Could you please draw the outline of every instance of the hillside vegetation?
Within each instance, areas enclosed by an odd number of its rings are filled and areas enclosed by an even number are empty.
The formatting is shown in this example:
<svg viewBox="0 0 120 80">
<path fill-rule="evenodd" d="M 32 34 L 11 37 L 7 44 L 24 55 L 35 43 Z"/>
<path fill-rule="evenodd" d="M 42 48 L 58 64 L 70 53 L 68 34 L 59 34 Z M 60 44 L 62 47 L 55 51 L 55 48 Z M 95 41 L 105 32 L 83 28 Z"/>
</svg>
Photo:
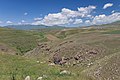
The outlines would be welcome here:
<svg viewBox="0 0 120 80">
<path fill-rule="evenodd" d="M 120 27 L 106 27 L 102 28 L 96 27 L 90 27 L 86 28 L 79 28 L 59 29 L 33 30 L 29 31 L 17 30 L 4 28 L 0 28 L 0 65 L 0 80 L 24 80 L 27 76 L 31 76 L 31 80 L 37 80 L 38 76 L 43 78 L 39 80 L 120 80 L 120 31 Z M 12 55 L 13 53 L 16 54 L 21 54 L 19 55 Z"/>
<path fill-rule="evenodd" d="M 5 28 L 0 28 L 0 43 L 3 43 L 10 47 L 12 47 L 16 52 L 16 54 L 21 55 L 25 55 L 23 54 L 35 48 L 36 47 L 38 42 L 43 41 L 41 42 L 45 41 L 44 33 L 31 31 L 18 30 Z"/>
</svg>

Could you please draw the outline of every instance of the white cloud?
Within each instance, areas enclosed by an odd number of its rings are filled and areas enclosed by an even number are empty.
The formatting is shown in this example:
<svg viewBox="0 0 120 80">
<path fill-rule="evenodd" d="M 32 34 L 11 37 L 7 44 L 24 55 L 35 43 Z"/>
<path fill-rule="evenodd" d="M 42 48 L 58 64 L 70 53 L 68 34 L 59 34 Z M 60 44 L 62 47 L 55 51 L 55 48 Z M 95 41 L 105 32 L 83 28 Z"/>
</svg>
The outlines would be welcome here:
<svg viewBox="0 0 120 80">
<path fill-rule="evenodd" d="M 39 18 L 38 16 L 38 18 L 34 18 L 35 22 L 31 23 L 34 25 L 42 25 L 40 24 L 49 26 L 58 25 L 94 25 L 94 24 L 96 25 L 101 24 L 105 24 L 113 22 L 120 20 L 120 12 L 116 12 L 113 10 L 110 15 L 101 14 L 99 15 L 94 16 L 91 14 L 95 12 L 92 10 L 96 9 L 96 6 L 89 6 L 87 7 L 81 7 L 76 10 L 73 10 L 65 8 L 62 9 L 61 12 L 57 13 L 51 13 L 47 15 L 43 18 Z M 105 8 L 110 7 L 110 6 L 111 5 L 106 4 L 104 8 L 105 10 Z M 111 4 L 112 7 L 113 4 Z"/>
<path fill-rule="evenodd" d="M 85 22 L 86 24 L 90 24 L 91 23 L 90 20 L 86 20 Z"/>
<path fill-rule="evenodd" d="M 37 21 L 30 24 L 34 25 L 42 25 L 42 22 L 41 21 Z"/>
<path fill-rule="evenodd" d="M 23 23 L 26 21 L 24 20 L 20 21 Z"/>
<path fill-rule="evenodd" d="M 27 13 L 26 11 L 24 14 L 25 16 L 29 14 Z"/>
<path fill-rule="evenodd" d="M 75 11 L 65 8 L 64 7 L 61 11 L 61 14 L 69 18 L 72 17 L 72 18 L 75 17 L 80 16 L 82 15 L 77 12 L 79 11 Z"/>
<path fill-rule="evenodd" d="M 14 22 L 9 21 L 5 22 L 8 24 L 12 24 Z"/>
<path fill-rule="evenodd" d="M 94 24 L 105 24 L 113 22 L 120 20 L 120 13 L 119 12 L 115 12 L 117 13 L 114 13 L 110 15 L 107 16 L 104 14 L 96 16 L 95 16 L 92 22 Z"/>
<path fill-rule="evenodd" d="M 92 25 L 92 21 L 90 20 L 86 20 L 84 24 L 87 26 L 88 26 Z"/>
<path fill-rule="evenodd" d="M 110 13 L 114 13 L 115 11 L 114 10 Z"/>
<path fill-rule="evenodd" d="M 103 9 L 105 9 L 109 7 L 113 6 L 113 3 L 108 3 L 104 5 Z"/>
<path fill-rule="evenodd" d="M 34 24 L 36 25 L 40 25 L 41 24 L 50 26 L 54 25 L 58 25 L 59 24 L 60 25 L 68 23 L 68 18 L 60 13 L 55 13 L 57 14 L 49 14 L 46 16 L 45 16 L 43 20 L 35 22 Z"/>
<path fill-rule="evenodd" d="M 0 24 L 4 22 L 0 21 Z"/>
<path fill-rule="evenodd" d="M 18 25 L 21 25 L 23 23 L 19 22 L 18 21 Z"/>
<path fill-rule="evenodd" d="M 90 14 L 95 8 L 96 10 L 96 6 L 90 6 L 86 7 L 82 7 L 78 8 L 78 11 L 83 14 L 82 15 L 84 18 L 84 16 L 88 16 L 89 13 Z M 91 15 L 89 15 L 89 16 L 90 16 Z"/>
<path fill-rule="evenodd" d="M 29 24 L 29 25 L 33 23 L 29 22 L 28 22 L 24 20 L 22 20 L 16 24 L 21 25 L 25 25 Z"/>
<path fill-rule="evenodd" d="M 49 14 L 45 16 L 42 20 L 37 21 L 31 24 L 38 25 L 40 25 L 41 24 L 50 26 L 55 25 L 59 25 L 72 24 L 70 23 L 74 24 L 78 22 L 82 23 L 80 21 L 76 21 L 77 19 L 84 18 L 91 18 L 92 17 L 91 13 L 95 8 L 96 10 L 96 6 L 90 6 L 86 7 L 81 7 L 77 9 L 79 10 L 76 10 L 76 11 L 65 8 L 62 9 L 61 12 L 57 13 Z"/>
<path fill-rule="evenodd" d="M 16 24 L 21 25 L 31 25 L 31 23 L 23 22 L 19 22 Z"/>
<path fill-rule="evenodd" d="M 79 24 L 83 23 L 82 19 L 76 19 L 74 23 L 72 24 Z"/>
<path fill-rule="evenodd" d="M 39 17 L 38 17 L 33 19 L 36 21 L 39 21 L 43 19 Z"/>
<path fill-rule="evenodd" d="M 68 17 L 90 17 L 91 15 L 90 14 L 95 8 L 96 10 L 96 6 L 90 6 L 86 7 L 81 7 L 77 9 L 79 10 L 75 11 L 69 9 L 63 8 L 61 13 L 66 16 Z M 88 16 L 88 15 L 89 15 L 90 16 Z"/>
</svg>

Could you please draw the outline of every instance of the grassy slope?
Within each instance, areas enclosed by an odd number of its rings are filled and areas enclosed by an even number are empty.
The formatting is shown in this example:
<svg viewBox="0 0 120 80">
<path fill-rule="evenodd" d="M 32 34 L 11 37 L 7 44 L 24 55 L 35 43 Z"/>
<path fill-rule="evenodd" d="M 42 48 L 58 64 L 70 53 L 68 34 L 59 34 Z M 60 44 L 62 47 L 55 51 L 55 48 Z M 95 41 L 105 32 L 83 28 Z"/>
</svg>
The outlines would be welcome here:
<svg viewBox="0 0 120 80">
<path fill-rule="evenodd" d="M 27 52 L 31 50 L 37 46 L 37 42 L 45 41 L 47 39 L 44 38 L 44 34 L 40 32 L 28 31 L 16 30 L 4 28 L 0 28 L 0 43 L 4 43 L 9 46 L 14 48 L 15 50 L 16 48 L 16 53 L 20 54 L 21 55 L 22 55 Z"/>
<path fill-rule="evenodd" d="M 29 76 L 27 75 L 31 76 L 31 78 L 32 80 L 36 80 L 39 77 L 45 75 L 48 77 L 43 80 L 67 80 L 65 79 L 70 80 L 80 80 L 78 79 L 85 80 L 90 80 L 90 78 L 87 78 L 87 77 L 83 75 L 81 76 L 82 75 L 72 74 L 60 75 L 60 70 L 63 69 L 59 66 L 48 66 L 48 64 L 46 63 L 37 63 L 36 60 L 32 59 L 29 59 L 18 56 L 12 55 L 0 54 L 0 65 L 1 63 L 0 68 L 0 80 L 24 80 L 26 76 Z"/>
<path fill-rule="evenodd" d="M 119 68 L 117 74 L 113 74 L 117 72 L 115 72 L 112 74 L 110 74 L 114 71 L 120 66 L 118 62 L 119 62 L 120 56 L 119 51 L 120 53 L 120 40 L 119 27 L 117 31 L 116 30 L 112 30 L 108 28 L 109 29 L 96 30 L 98 29 L 80 29 L 64 31 L 58 31 L 54 33 L 54 31 L 49 32 L 49 34 L 51 34 L 59 38 L 60 40 L 55 41 L 48 43 L 48 46 L 53 48 L 50 50 L 53 51 L 53 52 L 58 49 L 61 49 L 61 52 L 58 54 L 61 54 L 61 56 L 74 56 L 78 51 L 83 50 L 82 53 L 85 54 L 84 50 L 89 49 L 97 49 L 97 48 L 102 51 L 95 56 L 91 58 L 90 59 L 89 55 L 84 55 L 90 60 L 86 60 L 83 62 L 79 64 L 82 66 L 71 66 L 73 67 L 54 65 L 56 66 L 48 66 L 48 62 L 44 63 L 38 63 L 35 61 L 39 60 L 40 62 L 45 61 L 46 61 L 54 54 L 52 53 L 49 55 L 45 53 L 50 53 L 43 50 L 42 49 L 43 53 L 42 53 L 40 48 L 36 49 L 37 51 L 34 52 L 34 49 L 32 55 L 31 53 L 26 55 L 26 56 L 31 58 L 32 57 L 34 59 L 29 59 L 19 56 L 15 56 L 3 54 L 0 54 L 0 80 L 13 80 L 13 75 L 15 78 L 15 80 L 22 80 L 28 75 L 32 77 L 32 80 L 36 80 L 36 78 L 43 75 L 47 75 L 49 77 L 44 80 L 95 80 L 93 79 L 97 80 L 111 79 L 114 77 L 115 77 L 115 79 L 112 80 L 119 80 L 118 77 L 117 78 L 114 76 L 118 76 L 119 76 L 120 70 Z M 18 46 L 23 46 L 22 50 L 26 49 L 26 48 L 30 48 L 32 47 L 26 43 L 28 42 L 32 45 L 34 41 L 36 43 L 35 39 L 36 40 L 39 42 L 44 41 L 44 38 L 47 42 L 47 39 L 43 36 L 45 35 L 38 32 L 32 32 L 9 30 L 1 30 L 0 32 L 2 32 L 2 35 L 0 35 L 2 38 L 1 42 L 5 43 L 15 48 L 16 48 L 11 41 L 15 41 L 19 40 L 17 44 L 17 46 L 20 40 L 20 45 Z M 73 73 L 69 75 L 60 75 L 60 70 L 67 70 L 71 72 Z M 96 76 L 94 73 L 101 67 L 102 67 L 99 76 Z M 60 44 L 65 42 L 70 41 L 70 40 L 75 42 L 72 44 L 73 43 L 68 43 L 64 44 L 61 46 L 59 46 Z M 90 62 L 94 62 L 92 63 L 94 64 L 89 67 L 85 66 Z M 34 39 L 30 40 L 32 42 L 27 41 L 31 38 L 33 38 Z M 27 38 L 28 38 L 28 40 L 24 42 Z M 22 44 L 24 43 L 24 45 L 21 45 L 22 42 Z M 27 46 L 25 47 L 24 46 L 25 44 Z M 20 37 L 17 36 L 18 34 Z M 115 65 L 111 64 L 114 63 Z M 71 61 L 74 62 L 74 61 L 75 60 Z M 7 35 L 6 37 L 4 36 Z M 109 66 L 112 65 L 111 67 Z"/>
<path fill-rule="evenodd" d="M 61 57 L 68 57 L 75 56 L 76 53 L 80 51 L 83 53 L 79 55 L 83 55 L 86 59 L 82 62 L 77 64 L 77 66 L 71 67 L 67 67 L 71 65 L 63 66 L 63 68 L 67 69 L 72 72 L 78 74 L 79 76 L 83 76 L 84 75 L 88 77 L 88 76 L 95 77 L 95 80 L 97 79 L 99 80 L 104 78 L 108 79 L 108 78 L 112 79 L 111 75 L 112 76 L 116 76 L 116 75 L 112 74 L 108 74 L 103 71 L 108 71 L 108 73 L 112 73 L 112 70 L 108 70 L 106 69 L 110 67 L 108 65 L 112 65 L 112 60 L 116 62 L 113 63 L 117 64 L 119 60 L 116 61 L 110 57 L 109 56 L 114 55 L 115 52 L 117 54 L 120 50 L 120 37 L 119 28 L 117 29 L 105 28 L 107 29 L 99 29 L 101 30 L 95 29 L 81 29 L 58 31 L 58 33 L 54 34 L 53 35 L 61 39 L 61 40 L 48 43 L 48 47 L 52 47 L 51 52 L 53 52 L 53 53 L 47 52 L 43 50 L 43 52 L 40 51 L 42 50 L 38 47 L 39 50 L 36 49 L 36 51 L 26 55 L 26 56 L 38 58 L 41 60 L 45 60 L 51 58 L 53 55 L 55 51 L 60 49 L 60 52 L 57 53 L 59 53 Z M 102 70 L 101 75 L 98 77 L 94 76 L 94 72 L 99 68 L 94 68 L 94 66 L 100 67 L 95 63 L 101 61 L 102 66 L 101 64 Z M 87 49 L 88 50 L 93 50 L 91 49 L 96 49 L 98 50 L 98 54 L 96 55 L 90 55 L 85 53 Z M 117 69 L 120 65 L 113 65 L 113 69 L 115 72 L 115 67 L 117 67 Z M 72 63 L 76 62 L 75 60 L 71 60 L 69 63 L 71 63 L 72 66 Z M 87 65 L 92 62 L 93 63 L 89 68 Z M 102 64 L 103 61 L 108 61 L 108 64 L 104 63 Z M 44 54 L 46 53 L 50 53 L 51 56 Z M 80 73 L 83 72 L 87 70 L 89 71 L 86 73 Z M 107 55 L 109 59 L 104 58 Z M 119 54 L 117 55 L 115 55 L 115 57 L 120 56 Z M 69 43 L 69 41 L 73 41 L 73 43 Z M 91 68 L 93 68 L 93 71 L 90 71 Z M 116 80 L 119 80 L 117 77 Z M 103 66 L 106 64 L 107 66 Z M 60 46 L 58 45 L 63 44 Z M 42 56 L 44 56 L 44 59 L 43 58 Z M 119 73 L 120 72 L 116 73 L 119 74 Z M 92 74 L 87 74 L 90 73 Z M 36 53 L 37 51 L 37 55 Z M 102 76 L 103 78 L 101 78 Z M 84 78 L 82 79 L 84 80 Z M 62 36 L 64 37 L 61 37 Z M 118 77 L 118 74 L 117 76 Z"/>
</svg>

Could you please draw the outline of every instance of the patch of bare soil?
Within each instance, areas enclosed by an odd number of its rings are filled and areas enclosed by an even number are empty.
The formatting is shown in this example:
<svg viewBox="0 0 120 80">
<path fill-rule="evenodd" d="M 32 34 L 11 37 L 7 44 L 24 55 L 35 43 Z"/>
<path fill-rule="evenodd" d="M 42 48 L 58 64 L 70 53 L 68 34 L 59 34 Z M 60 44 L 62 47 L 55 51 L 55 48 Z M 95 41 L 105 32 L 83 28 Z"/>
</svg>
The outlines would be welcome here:
<svg viewBox="0 0 120 80">
<path fill-rule="evenodd" d="M 0 44 L 0 52 L 4 52 L 5 53 L 14 55 L 15 54 L 15 50 L 14 50 L 3 44 Z"/>
<path fill-rule="evenodd" d="M 47 37 L 46 38 L 51 41 L 55 41 L 60 39 L 50 34 L 49 34 L 45 36 Z"/>
</svg>

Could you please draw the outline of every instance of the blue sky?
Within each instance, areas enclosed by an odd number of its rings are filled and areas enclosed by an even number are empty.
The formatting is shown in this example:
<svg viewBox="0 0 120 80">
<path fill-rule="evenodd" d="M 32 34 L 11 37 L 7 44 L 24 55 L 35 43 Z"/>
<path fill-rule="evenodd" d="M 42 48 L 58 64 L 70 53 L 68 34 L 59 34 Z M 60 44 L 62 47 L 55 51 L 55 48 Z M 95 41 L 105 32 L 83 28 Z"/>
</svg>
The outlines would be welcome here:
<svg viewBox="0 0 120 80">
<path fill-rule="evenodd" d="M 119 20 L 120 20 L 120 0 L 0 0 L 0 25 L 20 24 L 30 24 L 39 25 L 41 24 L 50 26 L 55 25 L 73 26 L 80 26 L 98 24 L 103 24 L 113 22 Z"/>
</svg>

